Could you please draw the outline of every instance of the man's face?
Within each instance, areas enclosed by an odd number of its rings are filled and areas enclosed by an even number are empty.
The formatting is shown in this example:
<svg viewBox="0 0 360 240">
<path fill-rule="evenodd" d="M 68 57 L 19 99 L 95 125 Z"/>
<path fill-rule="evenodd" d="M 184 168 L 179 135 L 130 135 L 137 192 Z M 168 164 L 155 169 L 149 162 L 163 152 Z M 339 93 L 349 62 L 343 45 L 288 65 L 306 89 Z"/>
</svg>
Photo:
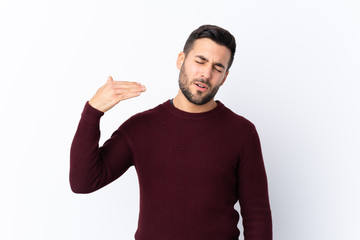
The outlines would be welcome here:
<svg viewBox="0 0 360 240">
<path fill-rule="evenodd" d="M 228 74 L 227 68 L 231 53 L 227 47 L 222 46 L 207 38 L 203 38 L 195 41 L 192 48 L 186 56 L 183 52 L 179 54 L 177 66 L 180 71 L 179 78 L 179 86 L 182 92 L 189 102 L 198 105 L 203 105 L 214 99 L 215 96 L 219 88 L 224 82 Z"/>
</svg>

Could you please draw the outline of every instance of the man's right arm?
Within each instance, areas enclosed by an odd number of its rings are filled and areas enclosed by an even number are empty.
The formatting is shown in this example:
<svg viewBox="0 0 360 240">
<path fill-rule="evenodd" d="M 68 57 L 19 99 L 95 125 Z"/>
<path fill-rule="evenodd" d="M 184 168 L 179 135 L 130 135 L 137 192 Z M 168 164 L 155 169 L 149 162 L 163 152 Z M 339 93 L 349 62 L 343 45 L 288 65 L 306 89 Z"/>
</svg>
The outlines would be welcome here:
<svg viewBox="0 0 360 240">
<path fill-rule="evenodd" d="M 70 181 L 71 189 L 76 193 L 90 193 L 108 184 L 123 174 L 132 164 L 132 154 L 126 138 L 120 129 L 114 132 L 111 138 L 105 142 L 105 143 L 100 149 L 98 144 L 100 137 L 100 119 L 104 113 L 121 101 L 130 98 L 138 96 L 145 91 L 145 87 L 138 83 L 128 82 L 114 82 L 110 76 L 107 82 L 99 89 L 91 100 L 87 102 L 82 113 L 80 121 L 71 146 L 70 157 Z"/>
</svg>

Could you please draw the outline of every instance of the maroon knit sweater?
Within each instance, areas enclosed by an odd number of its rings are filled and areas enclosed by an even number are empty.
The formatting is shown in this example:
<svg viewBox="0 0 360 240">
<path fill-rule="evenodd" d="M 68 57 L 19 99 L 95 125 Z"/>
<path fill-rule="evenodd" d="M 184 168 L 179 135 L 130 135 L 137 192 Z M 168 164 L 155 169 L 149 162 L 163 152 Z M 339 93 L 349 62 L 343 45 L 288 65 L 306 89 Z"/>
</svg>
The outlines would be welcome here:
<svg viewBox="0 0 360 240">
<path fill-rule="evenodd" d="M 244 118 L 235 114 L 218 101 L 216 109 L 203 113 L 188 113 L 175 108 L 169 100 L 155 108 L 133 116 L 119 127 L 100 149 L 98 143 L 100 137 L 99 122 L 103 113 L 86 104 L 71 147 L 70 174 L 71 189 L 76 193 L 90 193 L 104 186 L 118 178 L 130 167 L 134 165 L 139 179 L 140 199 L 139 225 L 134 237 L 138 240 L 237 240 L 240 234 L 238 227 L 239 215 L 233 206 L 239 200 L 243 221 L 245 240 L 272 240 L 272 223 L 268 195 L 266 175 L 258 135 L 253 124 Z"/>
</svg>

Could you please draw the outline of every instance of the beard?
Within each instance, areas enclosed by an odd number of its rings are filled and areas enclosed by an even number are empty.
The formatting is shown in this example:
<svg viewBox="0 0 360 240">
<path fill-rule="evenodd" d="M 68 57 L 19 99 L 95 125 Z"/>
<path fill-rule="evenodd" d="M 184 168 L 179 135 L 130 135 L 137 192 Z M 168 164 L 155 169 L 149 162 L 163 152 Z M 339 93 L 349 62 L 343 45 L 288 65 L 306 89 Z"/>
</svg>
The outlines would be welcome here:
<svg viewBox="0 0 360 240">
<path fill-rule="evenodd" d="M 209 81 L 200 78 L 198 79 L 194 79 L 190 81 L 185 69 L 184 64 L 183 64 L 180 70 L 179 79 L 179 87 L 181 90 L 183 94 L 187 99 L 190 102 L 196 105 L 203 105 L 207 103 L 211 100 L 213 99 L 217 92 L 220 87 L 220 85 L 216 86 L 213 88 Z M 194 84 L 196 82 L 198 82 L 206 84 L 208 86 L 207 93 L 196 90 L 195 94 L 191 93 L 190 86 Z"/>
</svg>

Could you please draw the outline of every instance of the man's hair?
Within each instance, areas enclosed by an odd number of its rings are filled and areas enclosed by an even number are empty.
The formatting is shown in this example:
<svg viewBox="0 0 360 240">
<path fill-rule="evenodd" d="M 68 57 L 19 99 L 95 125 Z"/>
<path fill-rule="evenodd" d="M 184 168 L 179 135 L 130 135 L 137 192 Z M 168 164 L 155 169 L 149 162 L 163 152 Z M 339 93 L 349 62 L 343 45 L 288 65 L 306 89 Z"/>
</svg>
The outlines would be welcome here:
<svg viewBox="0 0 360 240">
<path fill-rule="evenodd" d="M 228 63 L 228 67 L 227 71 L 231 66 L 234 58 L 236 47 L 236 43 L 235 39 L 232 34 L 228 31 L 220 27 L 213 25 L 202 25 L 197 29 L 192 32 L 188 38 L 184 46 L 183 52 L 184 52 L 186 56 L 192 49 L 195 40 L 203 38 L 208 38 L 212 40 L 218 44 L 227 47 L 231 52 L 231 54 L 230 59 Z"/>
</svg>

